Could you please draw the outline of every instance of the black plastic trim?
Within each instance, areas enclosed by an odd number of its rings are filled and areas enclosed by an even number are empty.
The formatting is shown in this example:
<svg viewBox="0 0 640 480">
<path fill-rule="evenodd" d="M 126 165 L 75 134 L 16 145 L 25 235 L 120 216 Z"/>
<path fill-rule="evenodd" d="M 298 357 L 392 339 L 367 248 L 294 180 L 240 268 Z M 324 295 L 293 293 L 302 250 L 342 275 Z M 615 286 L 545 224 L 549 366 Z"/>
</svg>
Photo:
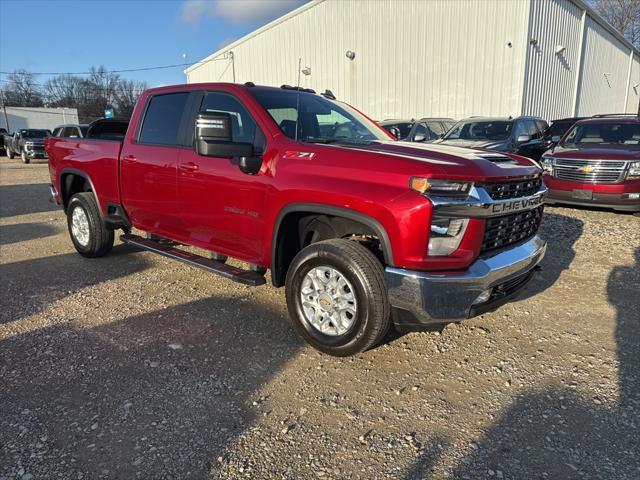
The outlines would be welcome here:
<svg viewBox="0 0 640 480">
<path fill-rule="evenodd" d="M 277 261 L 277 251 L 280 228 L 283 220 L 288 214 L 299 212 L 328 215 L 345 218 L 359 222 L 372 229 L 376 234 L 381 244 L 385 262 L 387 266 L 394 266 L 393 254 L 390 241 L 386 231 L 378 221 L 367 215 L 360 212 L 339 207 L 320 204 L 308 203 L 295 203 L 283 207 L 276 220 L 272 236 L 271 251 L 271 266 L 272 282 L 274 286 L 282 286 L 283 283 L 278 281 L 279 275 Z"/>
<path fill-rule="evenodd" d="M 64 190 L 64 186 L 63 179 L 66 175 L 71 174 L 76 175 L 80 177 L 85 179 L 89 184 L 99 210 L 102 216 L 102 213 L 96 190 L 92 181 L 90 177 L 84 172 L 80 170 L 73 168 L 65 168 L 60 172 L 59 183 L 61 192 L 59 192 L 62 202 L 63 207 L 66 212 L 66 207 L 69 200 Z"/>
</svg>

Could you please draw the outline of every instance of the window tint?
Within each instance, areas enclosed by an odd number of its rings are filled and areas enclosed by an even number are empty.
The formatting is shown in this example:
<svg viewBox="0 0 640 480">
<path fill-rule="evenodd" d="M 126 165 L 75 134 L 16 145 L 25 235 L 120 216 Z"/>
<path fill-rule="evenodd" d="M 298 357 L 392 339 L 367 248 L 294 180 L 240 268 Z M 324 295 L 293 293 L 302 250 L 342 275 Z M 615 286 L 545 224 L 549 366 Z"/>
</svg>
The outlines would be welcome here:
<svg viewBox="0 0 640 480">
<path fill-rule="evenodd" d="M 524 135 L 529 135 L 528 131 L 529 129 L 525 121 L 524 120 L 520 120 L 516 122 L 516 124 L 514 133 L 514 137 L 517 139 L 519 136 Z"/>
<path fill-rule="evenodd" d="M 232 124 L 232 137 L 234 142 L 249 143 L 254 143 L 256 132 L 256 123 L 242 104 L 234 97 L 228 94 L 217 92 L 210 92 L 205 95 L 202 103 L 200 111 L 212 113 L 219 112 L 227 113 L 230 115 Z"/>
<path fill-rule="evenodd" d="M 56 127 L 58 128 L 54 129 L 52 136 L 56 137 L 60 137 L 61 136 L 62 128 L 60 127 Z"/>
<path fill-rule="evenodd" d="M 434 133 L 434 137 L 437 137 L 445 133 L 445 131 L 441 123 L 439 122 L 428 122 L 427 124 L 427 128 L 428 128 Z"/>
<path fill-rule="evenodd" d="M 65 127 L 62 134 L 63 137 L 78 137 L 78 131 L 76 127 Z"/>
<path fill-rule="evenodd" d="M 142 143 L 165 145 L 177 145 L 179 128 L 188 96 L 188 92 L 182 92 L 173 94 L 157 95 L 152 97 L 149 103 L 142 127 L 139 140 Z"/>
<path fill-rule="evenodd" d="M 459 122 L 454 128 L 449 131 L 445 137 L 446 140 L 490 140 L 499 141 L 509 139 L 513 125 L 513 121 L 471 121 L 469 122 Z M 521 122 L 516 122 L 520 124 Z"/>
<path fill-rule="evenodd" d="M 538 133 L 538 129 L 535 121 L 533 120 L 527 120 L 525 121 L 526 131 L 526 135 L 528 135 L 532 137 L 532 138 L 536 138 Z"/>
</svg>

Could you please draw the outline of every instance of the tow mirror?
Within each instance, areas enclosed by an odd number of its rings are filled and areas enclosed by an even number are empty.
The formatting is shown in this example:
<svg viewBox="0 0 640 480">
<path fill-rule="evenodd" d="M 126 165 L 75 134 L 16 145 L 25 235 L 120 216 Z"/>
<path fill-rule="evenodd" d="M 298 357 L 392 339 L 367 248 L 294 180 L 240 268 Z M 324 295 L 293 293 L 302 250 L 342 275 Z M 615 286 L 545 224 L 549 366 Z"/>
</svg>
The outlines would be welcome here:
<svg viewBox="0 0 640 480">
<path fill-rule="evenodd" d="M 551 141 L 551 142 L 555 144 L 559 144 L 561 140 L 561 137 L 559 136 L 552 136 Z"/>
<path fill-rule="evenodd" d="M 251 157 L 253 154 L 253 144 L 247 143 L 233 142 L 231 116 L 229 113 L 219 112 L 214 113 L 202 112 L 197 115 L 195 124 L 196 136 L 196 151 L 199 155 L 213 157 L 231 158 L 236 157 Z"/>
<path fill-rule="evenodd" d="M 528 142 L 531 140 L 531 136 L 529 135 L 519 135 L 516 140 L 516 143 L 519 144 L 523 144 Z"/>
</svg>

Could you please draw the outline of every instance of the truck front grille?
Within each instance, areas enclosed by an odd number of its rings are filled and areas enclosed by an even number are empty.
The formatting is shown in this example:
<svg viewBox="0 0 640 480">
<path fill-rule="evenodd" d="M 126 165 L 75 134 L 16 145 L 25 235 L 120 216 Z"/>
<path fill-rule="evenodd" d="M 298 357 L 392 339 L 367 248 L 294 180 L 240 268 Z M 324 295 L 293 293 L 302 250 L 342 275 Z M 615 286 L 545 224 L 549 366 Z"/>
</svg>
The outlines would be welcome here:
<svg viewBox="0 0 640 480">
<path fill-rule="evenodd" d="M 486 220 L 484 236 L 482 246 L 481 253 L 505 247 L 528 239 L 534 236 L 538 229 L 542 215 L 543 206 L 523 212 L 502 216 L 490 218 Z"/>
<path fill-rule="evenodd" d="M 560 180 L 597 184 L 598 183 L 616 183 L 623 180 L 626 168 L 626 162 L 622 161 L 594 160 L 587 160 L 556 158 L 554 168 L 554 177 Z"/>
<path fill-rule="evenodd" d="M 530 196 L 538 192 L 542 184 L 542 179 L 538 176 L 537 178 L 495 183 L 490 183 L 482 185 L 490 197 L 494 200 L 506 199 Z"/>
</svg>

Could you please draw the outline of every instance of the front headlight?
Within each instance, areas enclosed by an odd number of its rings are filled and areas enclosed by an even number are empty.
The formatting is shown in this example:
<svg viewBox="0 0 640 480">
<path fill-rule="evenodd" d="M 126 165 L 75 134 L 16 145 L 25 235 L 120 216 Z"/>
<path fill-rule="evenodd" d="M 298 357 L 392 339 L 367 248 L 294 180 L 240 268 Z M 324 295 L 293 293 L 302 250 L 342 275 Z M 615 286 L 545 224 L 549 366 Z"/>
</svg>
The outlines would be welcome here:
<svg viewBox="0 0 640 480">
<path fill-rule="evenodd" d="M 553 176 L 553 171 L 554 161 L 553 157 L 543 157 L 542 162 L 542 167 L 544 172 L 552 176 Z"/>
<path fill-rule="evenodd" d="M 455 251 L 459 246 L 466 230 L 469 220 L 467 219 L 460 219 L 438 218 L 437 217 L 432 220 L 428 250 L 429 255 L 438 256 L 444 256 L 449 255 Z"/>
<path fill-rule="evenodd" d="M 636 162 L 632 162 L 629 166 L 627 173 L 627 177 L 625 177 L 629 180 L 634 179 L 639 179 L 640 177 L 640 161 Z"/>
<path fill-rule="evenodd" d="M 472 188 L 473 184 L 472 182 L 446 180 L 417 177 L 411 177 L 410 182 L 410 188 L 415 191 L 422 194 L 431 194 L 441 196 L 467 196 Z"/>
</svg>

